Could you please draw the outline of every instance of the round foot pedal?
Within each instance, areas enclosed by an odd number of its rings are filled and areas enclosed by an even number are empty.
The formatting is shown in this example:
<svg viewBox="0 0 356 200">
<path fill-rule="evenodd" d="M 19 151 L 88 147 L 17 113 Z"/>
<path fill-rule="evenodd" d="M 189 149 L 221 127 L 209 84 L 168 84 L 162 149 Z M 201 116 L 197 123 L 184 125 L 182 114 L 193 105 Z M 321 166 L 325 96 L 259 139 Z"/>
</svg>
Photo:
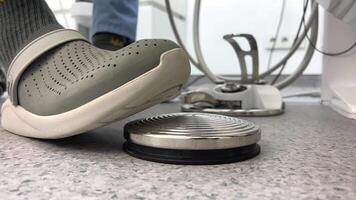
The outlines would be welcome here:
<svg viewBox="0 0 356 200">
<path fill-rule="evenodd" d="M 245 160 L 253 157 L 259 154 L 260 148 L 257 143 L 260 139 L 261 133 L 260 129 L 252 123 L 244 120 L 232 117 L 214 114 L 198 113 L 175 113 L 171 114 L 167 114 L 145 119 L 137 120 L 126 124 L 124 129 L 126 141 L 123 148 L 129 154 L 135 157 L 147 160 L 158 162 L 176 164 L 218 164 L 235 162 Z"/>
</svg>

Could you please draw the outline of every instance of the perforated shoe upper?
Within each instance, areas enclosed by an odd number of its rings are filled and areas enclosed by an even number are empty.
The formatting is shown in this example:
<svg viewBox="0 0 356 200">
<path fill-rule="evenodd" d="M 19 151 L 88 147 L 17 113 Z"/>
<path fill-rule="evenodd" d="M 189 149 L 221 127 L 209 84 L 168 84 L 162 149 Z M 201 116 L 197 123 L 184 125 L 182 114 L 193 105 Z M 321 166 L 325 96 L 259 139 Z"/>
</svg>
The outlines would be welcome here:
<svg viewBox="0 0 356 200">
<path fill-rule="evenodd" d="M 165 52 L 179 47 L 174 43 L 167 40 L 140 40 L 118 51 L 108 51 L 99 49 L 84 41 L 73 41 L 51 50 L 31 64 L 23 74 L 19 83 L 18 89 L 19 103 L 23 108 L 35 114 L 45 116 L 59 114 L 76 108 L 98 97 L 119 87 L 159 65 L 161 55 Z"/>
</svg>

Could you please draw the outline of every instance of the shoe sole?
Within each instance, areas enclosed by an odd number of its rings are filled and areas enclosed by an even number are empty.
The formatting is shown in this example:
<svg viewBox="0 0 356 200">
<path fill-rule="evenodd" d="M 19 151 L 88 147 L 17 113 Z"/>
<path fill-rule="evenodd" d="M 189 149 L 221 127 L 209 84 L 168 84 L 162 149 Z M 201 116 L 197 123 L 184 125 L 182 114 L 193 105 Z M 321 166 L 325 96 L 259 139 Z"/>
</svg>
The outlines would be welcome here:
<svg viewBox="0 0 356 200">
<path fill-rule="evenodd" d="M 2 116 L 1 121 L 2 127 L 6 130 L 12 133 L 28 137 L 47 139 L 55 139 L 67 137 L 79 134 L 108 124 L 125 118 L 152 106 L 178 95 L 183 85 L 188 79 L 190 75 L 190 65 L 185 52 L 182 49 L 178 48 L 166 52 L 161 55 L 160 64 L 156 67 L 144 74 L 134 79 L 120 87 L 97 98 L 77 108 L 67 112 L 56 115 L 46 116 L 37 115 L 27 111 L 20 106 L 14 106 L 9 99 L 4 102 L 1 109 Z"/>
</svg>

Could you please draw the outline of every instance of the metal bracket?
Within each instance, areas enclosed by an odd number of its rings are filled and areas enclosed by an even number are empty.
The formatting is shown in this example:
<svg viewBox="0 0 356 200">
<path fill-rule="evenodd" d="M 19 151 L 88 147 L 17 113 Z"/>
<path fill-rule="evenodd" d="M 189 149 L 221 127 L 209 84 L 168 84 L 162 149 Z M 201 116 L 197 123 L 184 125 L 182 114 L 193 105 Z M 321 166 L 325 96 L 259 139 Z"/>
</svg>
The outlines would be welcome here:
<svg viewBox="0 0 356 200">
<path fill-rule="evenodd" d="M 256 40 L 252 35 L 248 34 L 228 34 L 223 37 L 223 39 L 227 41 L 233 48 L 237 56 L 240 65 L 241 73 L 241 79 L 239 82 L 242 84 L 260 83 L 259 78 L 259 65 L 258 48 Z M 234 38 L 238 37 L 247 39 L 248 43 L 249 43 L 250 49 L 249 51 L 245 50 L 242 50 L 241 46 L 239 44 Z M 251 78 L 249 77 L 247 69 L 246 58 L 249 55 L 252 59 L 252 74 Z"/>
</svg>

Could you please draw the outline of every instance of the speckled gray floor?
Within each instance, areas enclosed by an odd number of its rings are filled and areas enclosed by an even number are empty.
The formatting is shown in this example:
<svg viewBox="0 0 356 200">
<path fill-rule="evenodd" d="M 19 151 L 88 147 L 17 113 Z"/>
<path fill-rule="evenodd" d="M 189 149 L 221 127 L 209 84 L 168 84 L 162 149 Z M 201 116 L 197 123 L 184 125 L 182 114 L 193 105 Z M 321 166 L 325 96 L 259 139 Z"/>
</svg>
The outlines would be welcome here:
<svg viewBox="0 0 356 200">
<path fill-rule="evenodd" d="M 162 164 L 140 160 L 129 156 L 120 149 L 123 142 L 122 133 L 122 127 L 125 122 L 137 118 L 165 112 L 175 112 L 179 110 L 178 104 L 162 104 L 119 123 L 84 134 L 66 139 L 51 141 L 36 140 L 13 135 L 1 129 L 0 134 L 0 199 L 157 199 L 289 199 L 356 199 L 356 121 L 344 118 L 328 108 L 315 103 L 287 103 L 286 112 L 281 116 L 266 118 L 248 118 L 262 127 L 261 154 L 257 157 L 248 161 L 232 164 L 205 166 L 185 166 Z"/>
</svg>

